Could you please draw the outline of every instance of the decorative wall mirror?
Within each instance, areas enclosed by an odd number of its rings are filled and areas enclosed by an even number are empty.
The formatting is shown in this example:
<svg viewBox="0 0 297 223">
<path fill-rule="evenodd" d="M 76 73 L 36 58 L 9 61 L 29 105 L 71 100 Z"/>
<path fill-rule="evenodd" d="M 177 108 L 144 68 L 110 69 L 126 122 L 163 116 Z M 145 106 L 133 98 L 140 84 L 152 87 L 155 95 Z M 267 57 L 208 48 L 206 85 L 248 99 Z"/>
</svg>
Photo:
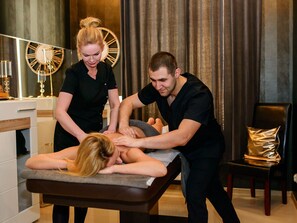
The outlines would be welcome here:
<svg viewBox="0 0 297 223">
<path fill-rule="evenodd" d="M 8 60 L 12 62 L 12 76 L 10 80 L 10 96 L 15 97 L 35 97 L 40 96 L 40 83 L 38 79 L 38 71 L 42 71 L 42 74 L 48 76 L 46 81 L 43 82 L 44 96 L 58 96 L 61 87 L 64 79 L 64 75 L 67 68 L 77 61 L 76 53 L 70 50 L 36 42 L 29 41 L 14 37 L 2 35 L 0 33 L 0 60 Z"/>
<path fill-rule="evenodd" d="M 31 70 L 36 74 L 37 74 L 41 71 L 43 71 L 47 76 L 55 73 L 58 71 L 62 64 L 64 59 L 64 49 L 45 44 L 41 44 L 33 42 L 29 42 L 27 45 L 26 50 L 25 57 L 26 55 L 26 61 Z"/>
</svg>

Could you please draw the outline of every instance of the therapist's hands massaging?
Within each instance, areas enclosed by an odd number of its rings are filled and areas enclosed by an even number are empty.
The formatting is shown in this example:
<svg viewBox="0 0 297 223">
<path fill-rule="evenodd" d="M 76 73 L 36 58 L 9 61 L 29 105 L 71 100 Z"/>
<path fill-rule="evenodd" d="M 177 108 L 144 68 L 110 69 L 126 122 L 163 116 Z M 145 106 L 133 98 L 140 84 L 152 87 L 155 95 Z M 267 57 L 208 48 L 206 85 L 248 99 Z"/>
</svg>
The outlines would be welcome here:
<svg viewBox="0 0 297 223">
<path fill-rule="evenodd" d="M 104 134 L 98 133 L 90 133 L 82 142 L 79 146 L 70 147 L 57 152 L 44 154 L 39 154 L 28 159 L 26 163 L 26 167 L 33 169 L 67 169 L 69 175 L 84 176 L 92 176 L 98 173 L 107 174 L 115 173 L 132 174 L 147 175 L 155 177 L 160 177 L 166 175 L 167 170 L 162 162 L 147 155 L 139 148 L 131 148 L 123 146 L 115 146 L 112 141 L 121 136 L 123 134 L 117 133 Z M 138 138 L 145 137 L 143 131 L 139 128 L 133 127 Z M 126 165 L 114 165 L 124 163 Z"/>
</svg>

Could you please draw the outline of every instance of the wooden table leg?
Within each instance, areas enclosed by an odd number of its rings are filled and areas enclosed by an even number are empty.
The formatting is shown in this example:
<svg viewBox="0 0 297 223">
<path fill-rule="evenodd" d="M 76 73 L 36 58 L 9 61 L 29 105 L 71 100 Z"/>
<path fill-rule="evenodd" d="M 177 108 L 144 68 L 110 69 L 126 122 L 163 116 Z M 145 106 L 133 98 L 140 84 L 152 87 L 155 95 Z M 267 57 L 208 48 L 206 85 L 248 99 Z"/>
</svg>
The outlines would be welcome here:
<svg viewBox="0 0 297 223">
<path fill-rule="evenodd" d="M 154 206 L 149 212 L 150 213 L 131 212 L 125 211 L 120 211 L 120 223 L 150 223 L 157 222 L 158 216 L 158 201 Z"/>
<path fill-rule="evenodd" d="M 150 223 L 150 215 L 148 213 L 130 212 L 124 211 L 120 211 L 120 223 Z"/>
</svg>

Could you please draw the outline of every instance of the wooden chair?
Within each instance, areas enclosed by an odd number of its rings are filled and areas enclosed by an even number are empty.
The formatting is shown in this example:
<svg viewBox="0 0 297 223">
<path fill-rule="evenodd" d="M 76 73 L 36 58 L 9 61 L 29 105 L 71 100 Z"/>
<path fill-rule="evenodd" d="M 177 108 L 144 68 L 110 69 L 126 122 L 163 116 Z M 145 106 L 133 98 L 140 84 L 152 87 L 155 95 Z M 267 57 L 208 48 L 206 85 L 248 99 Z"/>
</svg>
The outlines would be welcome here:
<svg viewBox="0 0 297 223">
<path fill-rule="evenodd" d="M 227 190 L 228 195 L 232 200 L 233 183 L 235 176 L 244 176 L 250 178 L 251 197 L 255 197 L 255 179 L 264 181 L 264 201 L 265 215 L 269 216 L 271 211 L 271 180 L 277 180 L 281 184 L 282 198 L 282 203 L 287 204 L 287 185 L 286 150 L 288 145 L 289 135 L 289 130 L 291 115 L 291 104 L 287 103 L 257 103 L 254 108 L 252 127 L 266 129 L 275 128 L 273 127 L 281 126 L 279 133 L 280 143 L 278 151 L 281 157 L 281 161 L 278 163 L 268 163 L 265 161 L 250 162 L 244 158 L 230 161 L 227 164 L 228 169 Z"/>
</svg>

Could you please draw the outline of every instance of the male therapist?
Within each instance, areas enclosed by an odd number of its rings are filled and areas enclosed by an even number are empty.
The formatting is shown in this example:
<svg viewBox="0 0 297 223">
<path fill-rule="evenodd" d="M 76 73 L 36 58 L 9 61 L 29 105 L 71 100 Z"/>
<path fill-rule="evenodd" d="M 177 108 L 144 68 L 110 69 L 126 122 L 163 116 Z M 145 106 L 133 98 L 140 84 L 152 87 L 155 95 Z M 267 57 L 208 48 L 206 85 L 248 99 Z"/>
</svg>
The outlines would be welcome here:
<svg viewBox="0 0 297 223">
<path fill-rule="evenodd" d="M 149 65 L 149 75 L 151 83 L 137 93 L 130 96 L 123 100 L 120 106 L 119 117 L 119 131 L 125 135 L 117 139 L 115 143 L 119 145 L 157 149 L 164 149 L 173 148 L 179 150 L 184 156 L 188 162 L 190 169 L 186 184 L 186 199 L 188 211 L 188 223 L 198 223 L 208 223 L 208 213 L 206 203 L 206 197 L 211 202 L 221 217 L 224 223 L 239 223 L 239 219 L 229 198 L 221 183 L 218 172 L 219 168 L 219 164 L 225 148 L 223 135 L 221 129 L 214 116 L 213 98 L 211 92 L 205 84 L 192 74 L 187 73 L 181 74 L 181 70 L 177 65 L 175 57 L 171 54 L 167 52 L 159 52 L 152 56 Z M 169 126 L 169 132 L 161 135 L 139 139 L 135 139 L 135 134 L 132 128 L 129 127 L 129 120 L 133 110 L 152 103 L 156 102 L 162 116 Z"/>
</svg>

